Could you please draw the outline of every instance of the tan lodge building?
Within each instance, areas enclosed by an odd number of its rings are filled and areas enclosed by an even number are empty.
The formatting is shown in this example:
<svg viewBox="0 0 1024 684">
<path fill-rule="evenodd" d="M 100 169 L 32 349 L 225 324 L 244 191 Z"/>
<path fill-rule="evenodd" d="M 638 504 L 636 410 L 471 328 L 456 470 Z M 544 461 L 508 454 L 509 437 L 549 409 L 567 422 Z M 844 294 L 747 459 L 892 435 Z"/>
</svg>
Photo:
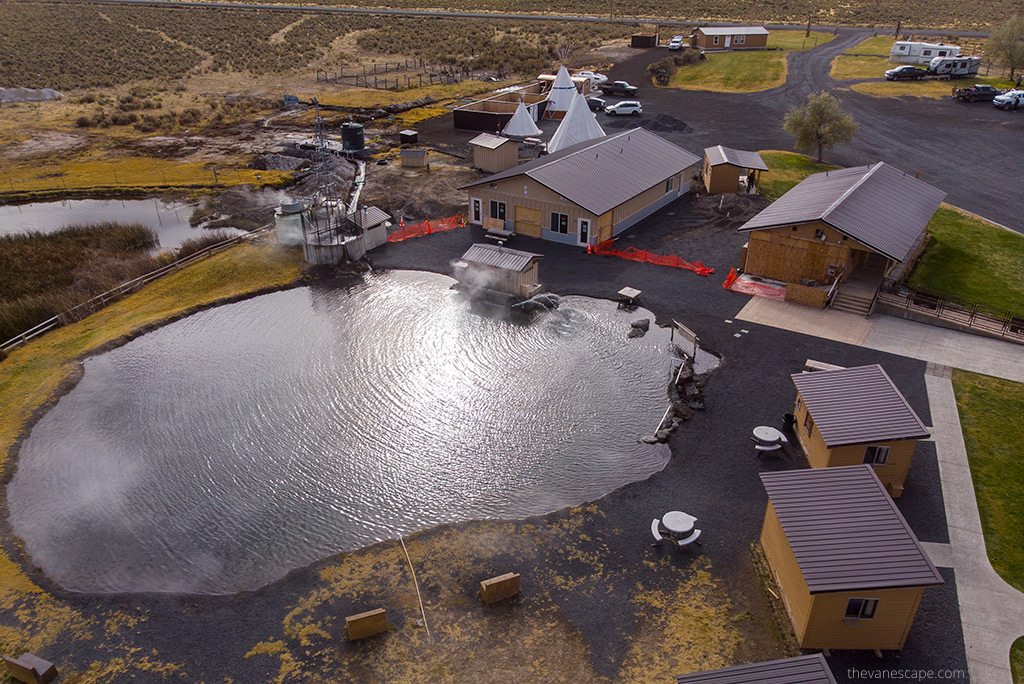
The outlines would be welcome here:
<svg viewBox="0 0 1024 684">
<path fill-rule="evenodd" d="M 642 128 L 636 128 L 570 146 L 464 186 L 468 194 L 469 223 L 491 229 L 499 229 L 569 244 L 585 246 L 609 239 L 689 192 L 691 180 L 701 161 L 699 157 Z"/>
<path fill-rule="evenodd" d="M 900 650 L 907 639 L 925 589 L 943 584 L 943 579 L 870 466 L 856 466 L 764 473 L 760 476 L 769 498 L 761 535 L 761 543 L 801 649 L 839 649 Z"/>
<path fill-rule="evenodd" d="M 797 391 L 794 409 L 796 419 L 795 432 L 812 468 L 869 464 L 891 497 L 901 496 L 917 442 L 930 436 L 929 431 L 882 367 L 875 365 L 795 374 L 791 376 Z"/>
</svg>

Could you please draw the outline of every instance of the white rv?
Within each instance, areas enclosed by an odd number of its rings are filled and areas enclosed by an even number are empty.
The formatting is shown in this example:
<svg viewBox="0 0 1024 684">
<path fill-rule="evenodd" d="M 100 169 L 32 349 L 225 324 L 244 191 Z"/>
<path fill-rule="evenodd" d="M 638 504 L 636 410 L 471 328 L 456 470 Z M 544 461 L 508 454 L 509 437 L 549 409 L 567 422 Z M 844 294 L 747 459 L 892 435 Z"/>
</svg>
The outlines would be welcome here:
<svg viewBox="0 0 1024 684">
<path fill-rule="evenodd" d="M 949 78 L 964 78 L 977 76 L 981 61 L 980 57 L 964 57 L 948 58 L 936 57 L 929 62 L 928 71 L 930 75 L 941 76 Z"/>
<path fill-rule="evenodd" d="M 958 46 L 939 43 L 934 44 L 922 42 L 898 41 L 891 48 L 889 62 L 928 65 L 934 58 L 939 57 L 943 58 L 960 56 L 962 50 Z"/>
</svg>

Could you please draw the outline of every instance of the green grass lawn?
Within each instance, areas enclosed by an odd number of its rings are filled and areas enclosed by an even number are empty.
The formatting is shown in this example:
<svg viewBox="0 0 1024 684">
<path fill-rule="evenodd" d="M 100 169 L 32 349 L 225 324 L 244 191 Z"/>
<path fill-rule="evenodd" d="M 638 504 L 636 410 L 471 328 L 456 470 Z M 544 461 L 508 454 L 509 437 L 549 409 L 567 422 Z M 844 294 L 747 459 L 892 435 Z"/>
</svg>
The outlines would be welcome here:
<svg viewBox="0 0 1024 684">
<path fill-rule="evenodd" d="M 1015 641 L 1011 648 L 1010 656 L 1012 676 L 1014 684 L 1024 684 L 1024 636 Z"/>
<path fill-rule="evenodd" d="M 1020 277 L 1024 270 L 1024 236 L 993 225 L 943 204 L 926 227 L 931 239 L 922 258 L 907 280 L 912 285 L 978 302 L 1009 311 L 1024 313 L 1024 280 Z"/>
<path fill-rule="evenodd" d="M 769 34 L 767 45 L 769 49 L 796 50 L 806 50 L 827 43 L 835 38 L 835 34 L 824 32 L 811 32 L 810 36 L 805 36 L 805 31 L 797 30 L 789 31 L 773 31 Z"/>
<path fill-rule="evenodd" d="M 888 58 L 891 48 L 895 41 L 894 39 L 888 36 L 877 36 L 867 39 L 847 49 L 844 54 L 871 55 L 876 55 Z"/>
<path fill-rule="evenodd" d="M 848 56 L 840 55 L 833 60 L 830 72 L 831 77 L 837 80 L 846 80 L 876 78 L 884 78 L 884 72 L 891 66 L 885 58 L 870 56 Z M 948 86 L 945 93 L 949 93 Z"/>
<path fill-rule="evenodd" d="M 1020 457 L 1024 442 L 1019 428 L 1024 421 L 1024 385 L 1007 380 L 971 373 L 956 369 L 952 378 L 984 534 L 987 552 L 993 567 L 1000 576 L 1017 589 L 1024 590 L 1024 507 L 1024 462 Z M 1017 656 L 1024 655 L 1018 643 Z"/>
<path fill-rule="evenodd" d="M 904 95 L 908 95 L 916 97 L 937 98 L 947 97 L 951 95 L 953 84 L 949 81 L 937 81 L 933 80 L 917 81 L 888 81 L 880 80 L 867 83 L 860 83 L 850 86 L 852 90 L 871 95 L 893 97 Z M 973 84 L 986 84 L 1001 89 L 1006 89 L 1012 87 L 1014 82 L 1007 79 L 982 77 L 957 82 L 958 87 L 968 87 Z M 990 103 L 982 103 L 966 103 L 966 106 L 972 106 L 982 107 Z M 842 57 L 837 59 L 859 59 L 855 58 Z"/>
<path fill-rule="evenodd" d="M 782 85 L 787 77 L 786 56 L 784 51 L 751 51 L 749 52 L 725 52 L 708 54 L 706 60 L 697 64 L 678 68 L 671 78 L 669 86 L 683 89 L 738 93 L 767 90 Z"/>
<path fill-rule="evenodd" d="M 820 164 L 804 155 L 790 152 L 771 150 L 763 150 L 758 152 L 770 170 L 761 174 L 760 190 L 763 194 L 772 199 L 776 199 L 793 187 L 806 177 L 812 174 L 839 168 L 828 164 Z"/>
</svg>

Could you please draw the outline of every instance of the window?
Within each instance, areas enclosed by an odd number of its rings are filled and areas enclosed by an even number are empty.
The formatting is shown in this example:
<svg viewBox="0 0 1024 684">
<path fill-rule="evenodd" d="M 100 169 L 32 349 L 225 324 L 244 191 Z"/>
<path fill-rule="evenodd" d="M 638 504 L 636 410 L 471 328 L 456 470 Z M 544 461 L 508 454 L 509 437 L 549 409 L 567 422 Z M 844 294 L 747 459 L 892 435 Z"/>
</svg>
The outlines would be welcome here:
<svg viewBox="0 0 1024 684">
<path fill-rule="evenodd" d="M 568 215 L 555 212 L 551 212 L 550 217 L 550 230 L 557 233 L 564 234 L 568 233 L 569 218 Z"/>
<path fill-rule="evenodd" d="M 504 220 L 506 219 L 506 203 L 492 200 L 490 202 L 490 218 Z"/>
<path fill-rule="evenodd" d="M 864 463 L 878 465 L 883 465 L 887 462 L 887 458 L 890 448 L 887 446 L 867 446 L 865 452 Z"/>
<path fill-rule="evenodd" d="M 798 396 L 796 404 L 796 409 L 799 411 L 802 407 L 802 397 Z"/>
<path fill-rule="evenodd" d="M 809 437 L 811 434 L 814 426 L 814 422 L 809 411 L 806 415 L 804 422 L 804 427 L 807 434 Z"/>
<path fill-rule="evenodd" d="M 481 201 L 478 199 L 472 199 L 472 222 L 478 224 L 481 222 Z"/>
<path fill-rule="evenodd" d="M 923 50 L 922 55 L 926 57 L 931 55 L 931 50 Z"/>
<path fill-rule="evenodd" d="M 878 603 L 878 599 L 852 598 L 848 601 L 846 612 L 844 617 L 854 619 L 871 619 L 874 617 Z"/>
<path fill-rule="evenodd" d="M 719 43 L 719 36 L 715 36 L 714 35 L 712 44 L 714 45 L 718 45 Z"/>
<path fill-rule="evenodd" d="M 670 177 L 666 180 L 665 187 L 665 193 L 671 192 L 674 188 L 674 177 Z"/>
<path fill-rule="evenodd" d="M 734 38 L 733 42 L 736 44 L 744 44 L 745 42 L 745 36 L 743 35 L 737 35 L 739 36 L 734 36 Z"/>
</svg>

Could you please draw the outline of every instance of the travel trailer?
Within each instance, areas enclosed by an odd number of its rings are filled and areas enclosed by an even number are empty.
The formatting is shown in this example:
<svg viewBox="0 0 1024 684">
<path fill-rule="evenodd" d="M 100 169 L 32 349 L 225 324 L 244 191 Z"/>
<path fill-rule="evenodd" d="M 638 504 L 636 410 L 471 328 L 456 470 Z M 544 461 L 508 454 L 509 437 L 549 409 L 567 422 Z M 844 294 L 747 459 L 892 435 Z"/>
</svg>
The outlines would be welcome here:
<svg viewBox="0 0 1024 684">
<path fill-rule="evenodd" d="M 898 41 L 891 48 L 889 62 L 928 65 L 936 57 L 944 58 L 960 56 L 962 50 L 958 46 L 939 43 L 934 44 L 922 42 Z"/>
<path fill-rule="evenodd" d="M 962 57 L 950 58 L 936 57 L 929 62 L 928 71 L 930 75 L 951 78 L 964 78 L 977 76 L 981 61 L 980 57 Z"/>
</svg>

